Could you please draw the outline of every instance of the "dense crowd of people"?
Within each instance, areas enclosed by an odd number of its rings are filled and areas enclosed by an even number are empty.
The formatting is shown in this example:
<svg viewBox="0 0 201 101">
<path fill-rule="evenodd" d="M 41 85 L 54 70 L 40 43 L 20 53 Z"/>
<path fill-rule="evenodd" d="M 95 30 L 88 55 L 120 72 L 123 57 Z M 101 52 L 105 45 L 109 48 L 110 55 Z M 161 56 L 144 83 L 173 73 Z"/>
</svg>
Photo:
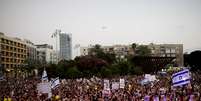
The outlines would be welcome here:
<svg viewBox="0 0 201 101">
<path fill-rule="evenodd" d="M 0 100 L 3 101 L 201 101 L 201 90 L 200 85 L 198 80 L 200 79 L 200 75 L 192 75 L 192 78 L 197 78 L 192 80 L 192 83 L 184 86 L 178 87 L 172 87 L 171 82 L 171 76 L 167 74 L 164 76 L 160 75 L 156 75 L 157 79 L 153 82 L 143 85 L 139 82 L 142 81 L 145 75 L 135 76 L 126 76 L 111 78 L 106 78 L 110 80 L 110 83 L 119 81 L 119 78 L 125 78 L 125 86 L 123 90 L 122 88 L 116 89 L 112 89 L 105 93 L 103 81 L 105 78 L 103 79 L 95 77 L 91 78 L 79 79 L 62 79 L 60 85 L 52 90 L 52 97 L 49 99 L 47 94 L 38 93 L 37 88 L 37 84 L 41 82 L 40 78 L 35 77 L 23 79 L 9 78 L 4 81 L 0 81 Z"/>
</svg>

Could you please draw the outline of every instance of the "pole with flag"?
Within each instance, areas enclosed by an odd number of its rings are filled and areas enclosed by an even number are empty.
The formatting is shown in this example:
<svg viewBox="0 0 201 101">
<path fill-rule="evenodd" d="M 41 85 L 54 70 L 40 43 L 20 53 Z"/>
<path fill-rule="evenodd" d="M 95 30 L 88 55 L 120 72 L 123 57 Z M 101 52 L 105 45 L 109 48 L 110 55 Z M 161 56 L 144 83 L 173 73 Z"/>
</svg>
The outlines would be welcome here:
<svg viewBox="0 0 201 101">
<path fill-rule="evenodd" d="M 44 69 L 41 80 L 43 81 L 41 82 L 48 82 L 48 78 L 46 70 Z"/>
</svg>

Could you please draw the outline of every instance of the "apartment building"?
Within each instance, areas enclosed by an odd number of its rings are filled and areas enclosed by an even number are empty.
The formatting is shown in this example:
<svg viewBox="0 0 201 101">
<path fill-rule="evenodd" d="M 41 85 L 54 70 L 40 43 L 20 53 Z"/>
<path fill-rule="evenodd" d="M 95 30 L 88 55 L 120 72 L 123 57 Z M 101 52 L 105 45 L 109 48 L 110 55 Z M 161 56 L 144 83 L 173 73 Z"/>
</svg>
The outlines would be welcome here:
<svg viewBox="0 0 201 101">
<path fill-rule="evenodd" d="M 25 43 L 21 39 L 17 38 L 9 37 L 10 36 L 5 36 L 4 33 L 0 33 L 0 43 L 1 51 L 0 49 L 1 57 L 0 55 L 1 61 L 1 65 L 2 69 L 7 70 L 5 71 L 10 71 L 23 65 L 25 60 L 27 57 L 27 47 Z"/>
<path fill-rule="evenodd" d="M 179 66 L 183 66 L 183 60 L 184 62 L 183 57 L 183 44 L 149 44 L 148 46 L 151 50 L 151 54 L 152 56 L 165 57 L 173 57 L 177 58 L 175 60 L 176 65 Z"/>
<path fill-rule="evenodd" d="M 118 57 L 125 57 L 125 56 L 134 54 L 131 46 L 127 45 L 115 45 L 111 46 L 102 46 L 100 47 L 104 50 L 102 51 L 106 53 L 111 53 L 116 55 Z M 93 45 L 91 45 L 87 47 L 82 47 L 80 48 L 80 52 L 81 56 L 89 55 L 90 53 L 90 49 L 93 48 Z"/>
<path fill-rule="evenodd" d="M 151 56 L 160 57 L 176 57 L 175 62 L 177 66 L 183 66 L 183 44 L 155 44 L 151 43 L 153 44 L 144 45 L 147 46 L 151 51 Z M 105 53 L 113 53 L 118 57 L 124 58 L 126 56 L 131 55 L 135 55 L 134 50 L 133 50 L 131 45 L 113 45 L 111 46 L 103 46 L 101 47 Z M 80 50 L 81 56 L 89 55 L 90 53 L 90 49 L 93 48 L 93 45 L 91 45 L 87 47 L 81 47 Z M 137 47 L 139 46 L 138 44 Z"/>
</svg>

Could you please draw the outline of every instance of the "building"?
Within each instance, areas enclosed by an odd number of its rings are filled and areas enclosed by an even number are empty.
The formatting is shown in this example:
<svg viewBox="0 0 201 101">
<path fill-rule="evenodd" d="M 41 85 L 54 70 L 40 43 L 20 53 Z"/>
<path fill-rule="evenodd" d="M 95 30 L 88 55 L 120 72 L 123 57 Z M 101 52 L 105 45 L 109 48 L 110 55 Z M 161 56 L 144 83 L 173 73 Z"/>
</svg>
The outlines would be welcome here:
<svg viewBox="0 0 201 101">
<path fill-rule="evenodd" d="M 107 53 L 113 53 L 117 56 L 115 57 L 122 57 L 122 58 L 129 55 L 132 55 L 133 53 L 131 46 L 127 45 L 114 45 L 112 46 L 104 46 L 102 47 L 104 52 Z"/>
<path fill-rule="evenodd" d="M 183 66 L 183 60 L 184 62 L 183 57 L 183 44 L 149 44 L 148 46 L 151 50 L 151 54 L 152 56 L 165 57 L 173 57 L 177 58 L 175 60 L 176 65 L 179 66 Z"/>
<path fill-rule="evenodd" d="M 21 66 L 23 66 L 25 59 L 26 61 L 27 55 L 27 48 L 26 44 L 22 40 L 18 38 L 14 38 L 12 37 L 6 36 L 2 33 L 0 33 L 0 45 L 1 49 L 0 51 L 1 55 L 0 59 L 1 57 L 1 65 L 2 69 L 7 71 L 9 72 Z"/>
<path fill-rule="evenodd" d="M 103 52 L 108 53 L 115 54 L 117 58 L 118 57 L 122 57 L 122 58 L 128 55 L 132 55 L 133 53 L 132 47 L 128 45 L 115 45 L 111 46 L 101 46 L 101 47 L 103 50 Z M 80 52 L 81 56 L 83 56 L 91 54 L 90 51 L 91 48 L 93 48 L 93 45 L 91 45 L 87 47 L 82 47 L 80 48 Z"/>
<path fill-rule="evenodd" d="M 59 39 L 59 45 L 60 47 L 59 46 L 60 53 L 59 60 L 71 60 L 72 58 L 72 35 L 70 34 L 64 33 L 60 33 L 59 36 L 60 41 Z"/>
<path fill-rule="evenodd" d="M 27 47 L 27 59 L 31 61 L 33 60 L 37 60 L 37 53 L 36 46 L 33 44 L 35 43 L 33 43 L 29 40 L 25 39 L 24 41 Z"/>
<path fill-rule="evenodd" d="M 41 45 L 36 45 L 37 49 L 36 48 L 37 52 L 37 60 L 38 60 L 43 63 L 55 63 L 55 57 L 54 59 L 55 56 L 54 55 L 55 53 L 53 49 L 53 46 L 46 44 L 39 44 Z"/>
<path fill-rule="evenodd" d="M 173 61 L 175 61 L 175 65 L 179 66 L 183 66 L 183 44 L 152 44 L 154 43 L 147 45 L 144 46 L 148 46 L 148 47 L 151 51 L 151 56 L 156 57 L 174 57 L 177 58 Z M 133 50 L 131 45 L 115 45 L 111 46 L 103 46 L 101 47 L 105 53 L 113 53 L 118 57 L 124 58 L 125 56 L 132 55 L 136 55 Z M 93 46 L 91 45 L 87 47 L 81 47 L 80 50 L 81 56 L 83 56 L 91 54 L 90 51 L 90 50 Z M 137 46 L 138 48 L 138 45 Z"/>
</svg>

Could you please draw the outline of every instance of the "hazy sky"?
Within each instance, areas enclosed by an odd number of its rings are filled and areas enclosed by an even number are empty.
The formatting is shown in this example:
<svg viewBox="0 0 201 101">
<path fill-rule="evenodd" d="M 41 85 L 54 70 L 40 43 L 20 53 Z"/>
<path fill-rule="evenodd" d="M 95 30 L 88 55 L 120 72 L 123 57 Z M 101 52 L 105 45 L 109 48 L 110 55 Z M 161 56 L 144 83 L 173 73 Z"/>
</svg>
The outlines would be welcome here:
<svg viewBox="0 0 201 101">
<path fill-rule="evenodd" d="M 9 35 L 21 37 L 29 39 L 35 43 L 47 43 L 52 44 L 53 40 L 50 36 L 56 29 L 60 29 L 64 32 L 68 32 L 72 33 L 73 39 L 73 44 L 80 44 L 86 46 L 89 44 L 94 44 L 98 43 L 103 45 L 120 44 L 127 44 L 135 42 L 138 43 L 145 43 L 145 44 L 153 42 L 154 43 L 184 43 L 184 49 L 201 48 L 201 0 L 0 0 L 0 32 L 3 32 Z"/>
</svg>

